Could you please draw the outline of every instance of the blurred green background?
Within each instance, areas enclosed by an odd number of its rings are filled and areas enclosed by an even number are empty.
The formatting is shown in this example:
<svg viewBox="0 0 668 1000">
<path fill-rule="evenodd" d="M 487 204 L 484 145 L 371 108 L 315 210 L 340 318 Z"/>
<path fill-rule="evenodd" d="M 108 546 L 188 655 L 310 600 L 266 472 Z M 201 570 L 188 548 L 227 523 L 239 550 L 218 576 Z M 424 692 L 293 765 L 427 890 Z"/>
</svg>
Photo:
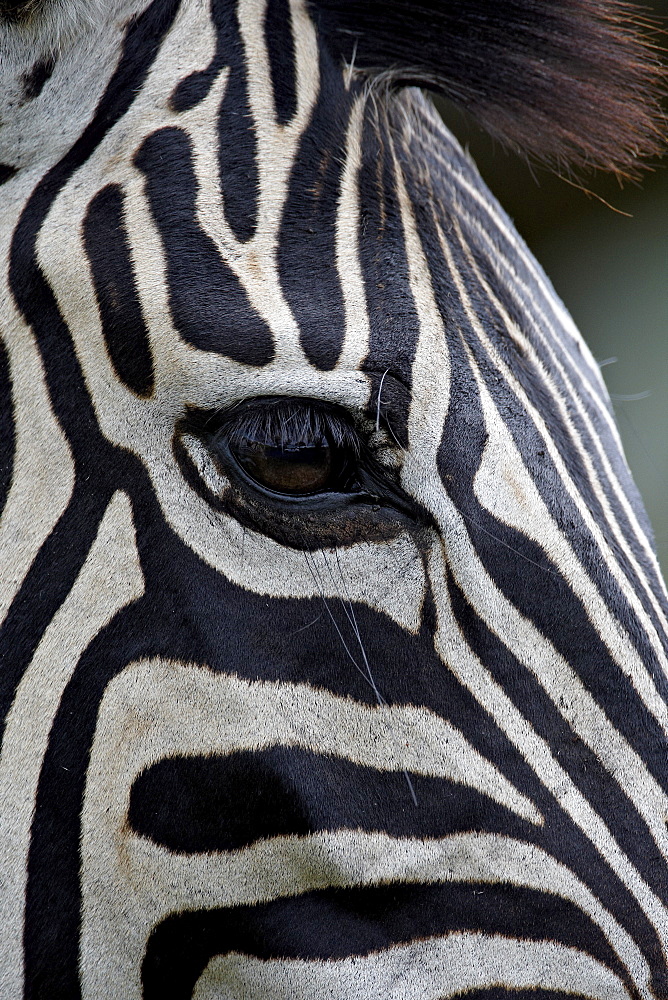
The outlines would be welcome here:
<svg viewBox="0 0 668 1000">
<path fill-rule="evenodd" d="M 584 185 L 618 211 L 540 168 L 532 167 L 495 143 L 464 115 L 437 99 L 436 103 L 447 124 L 473 156 L 484 179 L 511 217 L 564 300 L 599 363 L 615 358 L 601 368 L 613 402 L 628 461 L 652 522 L 664 576 L 668 578 L 668 157 L 656 163 L 639 186 L 626 184 L 622 190 L 615 180 L 600 174 L 584 178 Z M 666 30 L 668 26 L 668 0 L 657 0 L 644 6 Z M 668 49 L 668 37 L 661 43 Z"/>
</svg>

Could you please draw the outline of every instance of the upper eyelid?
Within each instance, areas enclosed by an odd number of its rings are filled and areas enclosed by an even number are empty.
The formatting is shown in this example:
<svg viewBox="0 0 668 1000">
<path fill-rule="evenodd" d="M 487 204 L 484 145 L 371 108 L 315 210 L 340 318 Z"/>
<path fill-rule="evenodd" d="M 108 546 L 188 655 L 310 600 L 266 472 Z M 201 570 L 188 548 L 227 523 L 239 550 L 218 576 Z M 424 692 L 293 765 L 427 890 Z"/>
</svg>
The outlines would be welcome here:
<svg viewBox="0 0 668 1000">
<path fill-rule="evenodd" d="M 327 402 L 309 399 L 302 400 L 291 397 L 270 398 L 247 401 L 220 414 L 217 427 L 212 436 L 214 440 L 224 438 L 229 442 L 253 439 L 274 443 L 278 441 L 285 444 L 306 441 L 310 435 L 324 438 L 337 447 L 346 447 L 358 454 L 365 443 L 351 415 Z"/>
</svg>

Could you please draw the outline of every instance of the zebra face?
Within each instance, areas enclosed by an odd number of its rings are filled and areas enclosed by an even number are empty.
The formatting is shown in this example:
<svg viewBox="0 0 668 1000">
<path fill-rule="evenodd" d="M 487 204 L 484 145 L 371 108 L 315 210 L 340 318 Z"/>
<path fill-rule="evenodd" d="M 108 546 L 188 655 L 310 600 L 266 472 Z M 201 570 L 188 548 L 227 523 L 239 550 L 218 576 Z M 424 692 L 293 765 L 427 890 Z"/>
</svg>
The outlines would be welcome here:
<svg viewBox="0 0 668 1000">
<path fill-rule="evenodd" d="M 665 999 L 668 995 L 666 599 L 642 506 L 629 475 L 598 368 L 542 272 L 458 145 L 417 89 L 399 90 L 367 51 L 361 26 L 351 52 L 342 49 L 347 15 L 328 2 L 237 0 L 118 3 L 94 11 L 85 3 L 47 4 L 7 20 L 2 156 L 2 407 L 9 473 L 0 536 L 8 573 L 2 589 L 3 639 L 0 892 L 2 997 L 187 997 L 244 1000 L 546 996 Z M 415 69 L 400 82 L 430 82 Z"/>
</svg>

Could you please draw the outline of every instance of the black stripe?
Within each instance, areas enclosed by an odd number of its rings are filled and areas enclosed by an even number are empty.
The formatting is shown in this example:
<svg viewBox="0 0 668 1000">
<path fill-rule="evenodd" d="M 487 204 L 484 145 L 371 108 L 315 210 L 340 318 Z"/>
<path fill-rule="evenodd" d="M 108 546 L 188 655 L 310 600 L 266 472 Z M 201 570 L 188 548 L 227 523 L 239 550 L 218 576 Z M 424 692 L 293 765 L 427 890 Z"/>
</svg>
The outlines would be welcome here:
<svg viewBox="0 0 668 1000">
<path fill-rule="evenodd" d="M 135 156 L 134 163 L 144 175 L 151 211 L 161 236 L 167 260 L 170 308 L 175 325 L 184 340 L 201 350 L 219 353 L 245 364 L 261 366 L 269 363 L 275 355 L 271 331 L 251 307 L 242 285 L 224 261 L 212 240 L 199 226 L 196 207 L 197 183 L 194 174 L 190 143 L 185 133 L 178 128 L 164 128 L 147 137 Z"/>
<path fill-rule="evenodd" d="M 269 59 L 273 94 L 277 120 L 282 125 L 288 124 L 297 112 L 297 87 L 293 28 L 289 0 L 269 0 L 266 10 L 264 30 Z"/>
<path fill-rule="evenodd" d="M 351 95 L 343 92 L 339 68 L 331 65 L 327 53 L 322 52 L 320 62 L 320 83 L 318 99 L 309 124 L 302 136 L 290 178 L 289 191 L 280 228 L 277 258 L 282 289 L 300 329 L 302 347 L 309 361 L 320 370 L 331 370 L 337 363 L 343 344 L 345 333 L 344 305 L 336 258 L 337 210 L 346 151 L 346 135 L 351 107 Z"/>
<path fill-rule="evenodd" d="M 247 62 L 237 20 L 236 5 L 222 0 L 213 0 L 212 13 L 218 34 L 218 42 L 220 57 L 229 69 L 227 85 L 219 113 L 217 134 L 220 183 L 223 195 L 225 217 L 236 237 L 243 242 L 250 240 L 256 232 L 258 203 L 259 175 L 257 163 L 257 140 L 249 102 Z"/>
<path fill-rule="evenodd" d="M 138 296 L 124 219 L 124 199 L 122 189 L 117 185 L 110 185 L 99 191 L 89 206 L 83 225 L 84 242 L 91 268 L 106 347 L 117 377 L 133 392 L 142 397 L 151 396 L 154 386 L 154 372 L 149 337 Z"/>
<path fill-rule="evenodd" d="M 11 179 L 18 171 L 18 167 L 8 164 L 0 163 L 0 186 Z"/>
<path fill-rule="evenodd" d="M 412 367 L 415 356 L 420 326 L 410 283 L 405 232 L 403 228 L 397 190 L 397 178 L 393 160 L 391 130 L 397 124 L 387 120 L 372 106 L 366 116 L 362 140 L 362 162 L 359 175 L 361 214 L 359 229 L 360 255 L 365 283 L 370 329 L 369 357 L 365 365 L 381 375 L 388 369 L 398 377 L 408 393 L 401 408 L 405 411 L 410 400 Z M 391 389 L 385 379 L 381 398 L 386 399 Z M 396 426 L 397 413 L 392 427 L 402 441 L 403 434 Z M 401 419 L 402 426 L 406 423 L 407 412 Z"/>
<path fill-rule="evenodd" d="M 514 989 L 510 987 L 497 986 L 489 989 L 477 989 L 463 993 L 459 993 L 448 998 L 448 1000 L 582 1000 L 583 993 L 564 992 L 560 990 L 540 989 Z M 630 994 L 635 999 L 637 995 L 635 990 Z"/>
<path fill-rule="evenodd" d="M 54 997 L 73 1000 L 80 996 L 78 964 L 81 897 L 80 819 L 88 765 L 100 703 L 109 682 L 129 661 L 141 656 L 144 648 L 151 648 L 152 638 L 165 630 L 164 608 L 146 597 L 120 611 L 96 636 L 81 657 L 60 700 L 41 771 L 32 826 L 26 894 L 26 912 L 24 933 L 26 1000 L 50 1000 Z M 134 510 L 142 568 L 147 579 L 169 594 L 166 574 L 151 576 L 150 552 L 165 524 L 144 469 L 120 464 L 115 469 L 119 486 L 125 485 L 135 494 Z M 76 539 L 76 523 L 70 526 L 70 544 Z M 183 624 L 172 610 L 171 619 L 176 628 Z M 89 513 L 82 518 L 83 525 L 94 524 Z"/>
<path fill-rule="evenodd" d="M 0 735 L 4 732 L 7 714 L 12 704 L 17 687 L 46 629 L 69 592 L 88 554 L 111 494 L 104 484 L 99 491 L 91 491 L 89 484 L 78 483 L 67 509 L 37 554 L 10 608 L 0 634 Z M 26 618 L 29 614 L 29 624 L 26 628 Z"/>
<path fill-rule="evenodd" d="M 225 64 L 221 58 L 218 46 L 210 63 L 205 69 L 191 73 L 175 86 L 169 100 L 169 106 L 174 112 L 179 113 L 190 110 L 207 97 L 216 78 Z"/>
<path fill-rule="evenodd" d="M 417 803 L 412 800 L 403 772 L 381 771 L 337 758 L 318 755 L 306 750 L 279 746 L 258 752 L 238 752 L 223 756 L 172 757 L 161 761 L 144 771 L 132 785 L 128 822 L 134 831 L 175 852 L 234 851 L 262 839 L 340 829 L 380 830 L 397 837 L 441 837 L 451 833 L 472 830 L 507 832 L 510 823 L 520 835 L 529 833 L 530 824 L 523 824 L 497 803 L 472 788 L 441 779 L 410 773 Z"/>
<path fill-rule="evenodd" d="M 0 338 L 0 517 L 2 515 L 12 481 L 15 451 L 15 426 L 9 358 L 4 342 Z"/>
<path fill-rule="evenodd" d="M 167 917 L 150 936 L 142 968 L 144 1000 L 155 1000 L 169 996 L 171 1000 L 189 1000 L 197 980 L 212 957 L 235 952 L 264 959 L 334 960 L 381 951 L 389 947 L 460 930 L 519 937 L 533 941 L 550 940 L 584 951 L 611 968 L 626 983 L 629 979 L 600 930 L 574 905 L 555 896 L 513 886 L 454 882 L 441 885 L 408 885 L 398 884 L 349 889 L 330 889 L 262 904 L 180 914 Z"/>
<path fill-rule="evenodd" d="M 53 72 L 55 65 L 55 58 L 51 57 L 39 59 L 30 70 L 22 75 L 22 81 L 25 101 L 33 100 L 40 95 L 46 83 L 50 78 Z"/>
</svg>

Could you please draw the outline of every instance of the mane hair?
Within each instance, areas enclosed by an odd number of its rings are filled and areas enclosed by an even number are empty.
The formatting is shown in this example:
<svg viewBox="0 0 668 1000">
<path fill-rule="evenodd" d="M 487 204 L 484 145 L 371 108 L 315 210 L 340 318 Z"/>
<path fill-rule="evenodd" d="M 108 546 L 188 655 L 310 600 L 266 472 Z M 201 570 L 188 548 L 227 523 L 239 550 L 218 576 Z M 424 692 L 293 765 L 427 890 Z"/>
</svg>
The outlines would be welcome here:
<svg viewBox="0 0 668 1000">
<path fill-rule="evenodd" d="M 638 178 L 643 159 L 663 152 L 666 121 L 660 105 L 667 78 L 655 40 L 658 30 L 637 8 L 623 0 L 419 0 L 311 0 L 311 9 L 331 51 L 356 71 L 372 79 L 390 77 L 396 86 L 417 85 L 435 90 L 469 111 L 488 132 L 510 146 L 559 170 L 600 168 L 627 178 Z"/>
<path fill-rule="evenodd" d="M 307 0 L 326 46 L 353 71 L 400 86 L 416 85 L 437 91 L 472 113 L 485 130 L 505 143 L 558 169 L 600 168 L 628 178 L 637 178 L 646 158 L 663 152 L 667 126 L 660 102 L 666 91 L 666 72 L 661 62 L 655 25 L 627 0 L 418 0 Z M 0 37 L 8 46 L 5 57 L 22 41 L 45 52 L 57 51 L 60 40 L 79 30 L 83 22 L 94 24 L 105 0 L 0 0 Z"/>
<path fill-rule="evenodd" d="M 42 0 L 0 0 L 0 16 L 10 21 L 17 21 L 23 19 L 28 19 L 36 13 L 42 5 Z"/>
</svg>

